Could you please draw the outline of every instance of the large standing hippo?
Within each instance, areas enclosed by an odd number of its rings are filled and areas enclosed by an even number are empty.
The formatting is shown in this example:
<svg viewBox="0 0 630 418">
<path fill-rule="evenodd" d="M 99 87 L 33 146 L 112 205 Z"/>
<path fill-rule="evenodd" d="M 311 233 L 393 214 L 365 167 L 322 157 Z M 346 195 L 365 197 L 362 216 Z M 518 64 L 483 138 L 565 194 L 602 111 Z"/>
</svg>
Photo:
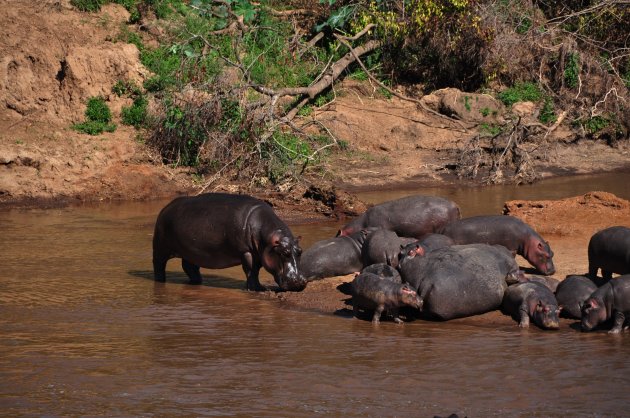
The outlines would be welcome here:
<svg viewBox="0 0 630 418">
<path fill-rule="evenodd" d="M 404 281 L 417 291 L 423 302 L 423 312 L 444 320 L 475 315 L 498 309 L 501 305 L 504 293 L 509 283 L 515 283 L 519 274 L 519 267 L 510 251 L 503 247 L 484 244 L 471 244 L 469 245 L 455 245 L 434 250 L 421 257 L 405 257 L 400 261 L 399 270 Z"/>
<path fill-rule="evenodd" d="M 522 256 L 539 271 L 547 276 L 555 273 L 555 267 L 553 263 L 553 253 L 548 243 L 529 225 L 517 218 L 503 215 L 487 215 L 467 218 L 453 222 L 443 227 L 439 232 L 452 238 L 456 244 L 462 244 L 483 243 L 504 246 L 510 250 Z"/>
<path fill-rule="evenodd" d="M 609 333 L 619 333 L 623 330 L 624 324 L 630 317 L 630 274 L 626 274 L 614 279 L 600 287 L 587 298 L 582 306 L 581 315 L 581 327 L 582 331 L 590 331 L 599 325 L 613 318 L 614 322 L 613 326 Z"/>
<path fill-rule="evenodd" d="M 584 302 L 598 287 L 589 277 L 578 275 L 569 275 L 558 284 L 555 294 L 557 300 L 562 309 L 562 316 L 577 319 L 581 319 L 581 308 Z"/>
<path fill-rule="evenodd" d="M 201 280 L 200 267 L 215 269 L 225 268 L 241 264 L 247 277 L 247 290 L 265 290 L 259 281 L 259 271 L 262 266 L 273 275 L 274 279 L 282 290 L 303 290 L 307 283 L 297 268 L 302 250 L 286 224 L 280 220 L 268 204 L 251 196 L 219 193 L 209 193 L 193 197 L 178 197 L 162 209 L 157 218 L 153 240 L 153 261 L 155 281 L 164 281 L 167 261 L 171 258 L 178 257 L 182 259 L 182 266 L 192 283 L 199 284 Z"/>
<path fill-rule="evenodd" d="M 622 226 L 614 226 L 600 231 L 594 234 L 591 238 L 588 247 L 589 275 L 594 281 L 597 276 L 597 271 L 601 268 L 603 278 L 607 280 L 611 279 L 613 273 L 622 274 L 626 274 L 630 273 L 630 228 Z"/>
<path fill-rule="evenodd" d="M 379 323 L 382 312 L 386 311 L 393 316 L 394 321 L 398 323 L 402 322 L 398 316 L 398 308 L 404 306 L 410 306 L 420 310 L 422 303 L 416 291 L 407 284 L 400 283 L 367 272 L 357 275 L 351 284 L 352 288 L 352 299 L 354 316 L 357 317 L 360 308 L 374 311 L 372 319 L 372 323 Z"/>
<path fill-rule="evenodd" d="M 523 282 L 509 286 L 505 292 L 503 299 L 502 306 L 503 311 L 519 321 L 519 327 L 524 328 L 528 328 L 530 323 L 530 317 L 539 328 L 557 330 L 559 327 L 559 315 L 560 309 L 553 293 L 545 284 L 537 282 Z"/>
<path fill-rule="evenodd" d="M 413 238 L 400 237 L 394 232 L 389 230 L 379 229 L 370 234 L 367 238 L 362 248 L 363 266 L 368 266 L 372 264 L 383 263 L 391 266 L 395 268 L 398 266 L 398 259 L 401 247 L 417 240 Z"/>
<path fill-rule="evenodd" d="M 375 205 L 340 229 L 337 236 L 349 235 L 361 229 L 369 227 L 375 227 L 392 231 L 402 237 L 419 238 L 426 234 L 434 232 L 446 224 L 460 218 L 460 211 L 458 205 L 448 199 L 432 196 L 409 196 Z"/>
<path fill-rule="evenodd" d="M 300 271 L 307 280 L 311 280 L 349 274 L 361 271 L 363 267 L 362 254 L 362 248 L 366 239 L 371 233 L 367 230 L 360 230 L 350 235 L 332 238 L 319 241 L 315 243 L 303 252 L 300 263 Z"/>
</svg>

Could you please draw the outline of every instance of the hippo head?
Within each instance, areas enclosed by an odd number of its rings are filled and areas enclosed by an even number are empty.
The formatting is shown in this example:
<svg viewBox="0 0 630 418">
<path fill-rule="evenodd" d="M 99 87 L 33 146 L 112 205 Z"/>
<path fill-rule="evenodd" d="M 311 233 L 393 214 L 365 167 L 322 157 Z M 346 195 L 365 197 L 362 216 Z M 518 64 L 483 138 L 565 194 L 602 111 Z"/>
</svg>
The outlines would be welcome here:
<svg viewBox="0 0 630 418">
<path fill-rule="evenodd" d="M 401 301 L 406 305 L 413 307 L 417 309 L 422 310 L 423 305 L 423 301 L 418 294 L 409 284 L 406 283 L 401 286 Z"/>
<path fill-rule="evenodd" d="M 283 291 L 302 291 L 306 286 L 307 282 L 303 275 L 299 272 L 298 266 L 302 250 L 298 242 L 300 240 L 285 234 L 281 231 L 275 231 L 272 235 L 268 246 L 264 250 L 262 256 L 262 263 L 265 269 L 273 275 L 275 281 Z"/>
<path fill-rule="evenodd" d="M 360 231 L 365 227 L 362 215 L 360 217 L 353 220 L 338 230 L 336 237 L 345 236 L 349 236 Z"/>
<path fill-rule="evenodd" d="M 581 327 L 582 331 L 591 331 L 601 323 L 607 321 L 607 311 L 602 300 L 598 298 L 590 297 L 581 305 Z"/>
<path fill-rule="evenodd" d="M 533 266 L 545 275 L 551 275 L 555 273 L 555 267 L 552 259 L 554 254 L 547 242 L 541 239 L 533 239 L 532 245 L 527 249 L 527 253 L 525 257 Z"/>
<path fill-rule="evenodd" d="M 534 322 L 542 328 L 546 329 L 555 330 L 559 329 L 559 316 L 560 310 L 559 306 L 543 304 L 542 301 L 538 301 L 533 311 L 532 316 Z"/>
<path fill-rule="evenodd" d="M 401 245 L 401 250 L 398 255 L 398 265 L 402 264 L 402 261 L 406 259 L 408 260 L 417 256 L 425 256 L 425 248 L 418 242 L 414 242 L 406 245 Z"/>
</svg>

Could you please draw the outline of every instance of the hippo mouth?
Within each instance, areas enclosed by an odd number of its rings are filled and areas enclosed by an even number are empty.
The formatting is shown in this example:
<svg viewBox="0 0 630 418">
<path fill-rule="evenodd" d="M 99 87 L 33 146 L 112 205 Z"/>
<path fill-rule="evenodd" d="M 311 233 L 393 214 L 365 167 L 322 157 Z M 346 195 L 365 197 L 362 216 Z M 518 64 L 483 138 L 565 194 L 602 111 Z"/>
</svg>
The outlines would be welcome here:
<svg viewBox="0 0 630 418">
<path fill-rule="evenodd" d="M 543 327 L 548 330 L 558 330 L 559 328 L 559 322 L 557 321 L 546 321 L 543 323 Z"/>
<path fill-rule="evenodd" d="M 306 287 L 308 282 L 304 279 L 284 280 L 276 278 L 276 282 L 279 286 L 281 290 L 286 291 L 293 291 L 298 292 L 304 290 Z"/>
</svg>

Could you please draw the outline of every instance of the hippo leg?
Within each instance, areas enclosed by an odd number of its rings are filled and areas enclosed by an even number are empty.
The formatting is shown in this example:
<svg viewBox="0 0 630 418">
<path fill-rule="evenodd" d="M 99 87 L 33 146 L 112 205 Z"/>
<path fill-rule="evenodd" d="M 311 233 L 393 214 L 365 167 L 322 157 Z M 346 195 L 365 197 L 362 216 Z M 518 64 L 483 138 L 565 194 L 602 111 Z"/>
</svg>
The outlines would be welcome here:
<svg viewBox="0 0 630 418">
<path fill-rule="evenodd" d="M 353 297 L 353 316 L 354 318 L 358 318 L 359 312 L 359 307 Z"/>
<path fill-rule="evenodd" d="M 519 323 L 519 327 L 522 328 L 529 328 L 530 322 L 529 314 L 526 306 L 522 306 L 519 310 L 519 316 L 520 314 Z"/>
<path fill-rule="evenodd" d="M 200 267 L 191 263 L 183 258 L 182 260 L 182 267 L 184 271 L 190 279 L 190 284 L 198 285 L 202 283 L 202 277 L 200 271 Z"/>
<path fill-rule="evenodd" d="M 620 333 L 622 331 L 624 322 L 625 322 L 625 317 L 624 313 L 620 311 L 616 311 L 614 315 L 614 324 L 613 328 L 609 331 L 609 333 L 616 334 Z"/>
<path fill-rule="evenodd" d="M 596 266 L 592 263 L 591 264 L 590 262 L 589 267 L 588 277 L 592 279 L 592 280 L 596 280 L 597 279 L 597 275 L 598 267 Z"/>
<path fill-rule="evenodd" d="M 395 323 L 399 324 L 403 323 L 402 319 L 399 318 L 398 313 L 398 309 L 397 309 L 393 308 L 395 309 L 390 309 L 390 313 L 392 316 Z"/>
<path fill-rule="evenodd" d="M 252 291 L 263 291 L 268 290 L 263 286 L 262 286 L 259 280 L 259 271 L 261 267 L 260 263 L 254 260 L 252 254 L 248 252 L 243 254 L 242 259 L 242 267 L 245 273 L 247 278 L 246 289 Z"/>
<path fill-rule="evenodd" d="M 166 275 L 165 271 L 168 258 L 160 257 L 154 254 L 153 258 L 154 280 L 158 282 L 166 282 Z"/>
<path fill-rule="evenodd" d="M 377 306 L 374 312 L 374 314 L 372 319 L 372 323 L 375 324 L 379 324 L 381 315 L 384 310 L 384 305 L 380 305 L 378 306 Z"/>
</svg>

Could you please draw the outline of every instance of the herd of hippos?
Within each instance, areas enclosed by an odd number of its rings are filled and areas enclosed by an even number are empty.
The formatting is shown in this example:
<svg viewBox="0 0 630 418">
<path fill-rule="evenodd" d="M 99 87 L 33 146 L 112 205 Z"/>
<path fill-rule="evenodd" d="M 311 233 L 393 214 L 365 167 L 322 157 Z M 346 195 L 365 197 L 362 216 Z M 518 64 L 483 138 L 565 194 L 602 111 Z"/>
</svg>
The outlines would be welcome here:
<svg viewBox="0 0 630 418">
<path fill-rule="evenodd" d="M 246 275 L 248 290 L 266 290 L 259 282 L 259 269 L 264 267 L 283 291 L 302 291 L 309 281 L 358 272 L 351 284 L 353 310 L 356 317 L 362 311 L 373 312 L 372 321 L 377 324 L 384 312 L 392 316 L 395 322 L 403 322 L 398 316 L 399 307 L 432 319 L 446 320 L 475 315 L 499 309 L 513 317 L 521 327 L 528 327 L 531 321 L 541 329 L 559 329 L 559 314 L 581 320 L 581 330 L 588 331 L 612 321 L 611 333 L 622 332 L 630 307 L 630 227 L 616 226 L 599 231 L 591 237 L 588 248 L 589 271 L 587 275 L 571 275 L 560 281 L 543 276 L 554 275 L 553 253 L 548 243 L 531 227 L 517 218 L 501 215 L 461 218 L 458 204 L 442 197 L 415 195 L 375 205 L 340 229 L 337 236 L 317 242 L 304 252 L 288 227 L 265 202 L 250 196 L 221 193 L 209 193 L 193 197 L 178 197 L 163 208 L 157 218 L 153 240 L 153 262 L 155 281 L 165 281 L 167 260 L 175 257 L 182 258 L 182 267 L 192 283 L 201 284 L 200 268 L 221 269 L 241 264 Z M 515 254 L 522 255 L 542 276 L 524 274 L 515 259 Z M 622 275 L 612 279 L 613 273 Z"/>
</svg>

